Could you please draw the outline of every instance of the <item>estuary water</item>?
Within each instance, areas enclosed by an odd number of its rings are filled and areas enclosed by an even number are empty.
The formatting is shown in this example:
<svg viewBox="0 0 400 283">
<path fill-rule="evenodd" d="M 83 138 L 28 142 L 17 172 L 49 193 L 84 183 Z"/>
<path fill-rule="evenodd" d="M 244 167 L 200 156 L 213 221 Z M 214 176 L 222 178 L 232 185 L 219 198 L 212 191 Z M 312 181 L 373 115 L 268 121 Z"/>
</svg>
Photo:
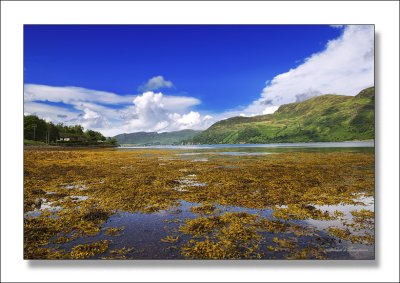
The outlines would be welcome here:
<svg viewBox="0 0 400 283">
<path fill-rule="evenodd" d="M 321 142 L 299 143 L 284 143 L 262 144 L 226 144 L 194 145 L 162 145 L 140 146 L 120 146 L 119 149 L 152 149 L 150 148 L 159 149 L 174 149 L 178 150 L 181 149 L 185 150 L 198 149 L 226 149 L 237 148 L 241 149 L 254 148 L 369 148 L 374 147 L 374 141 L 351 141 L 347 142 Z"/>
</svg>

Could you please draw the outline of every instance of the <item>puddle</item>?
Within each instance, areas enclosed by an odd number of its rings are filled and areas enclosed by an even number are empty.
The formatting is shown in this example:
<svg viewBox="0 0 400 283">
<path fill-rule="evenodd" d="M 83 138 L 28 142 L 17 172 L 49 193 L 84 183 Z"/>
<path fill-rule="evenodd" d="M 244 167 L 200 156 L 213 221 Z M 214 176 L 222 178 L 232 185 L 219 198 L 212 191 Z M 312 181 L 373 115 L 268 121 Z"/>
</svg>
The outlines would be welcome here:
<svg viewBox="0 0 400 283">
<path fill-rule="evenodd" d="M 108 251 L 104 254 L 95 256 L 95 258 L 101 258 L 110 255 L 110 250 L 132 247 L 135 249 L 126 257 L 132 259 L 136 258 L 141 259 L 183 259 L 179 249 L 175 248 L 169 243 L 162 242 L 161 239 L 165 237 L 175 230 L 177 231 L 183 220 L 188 218 L 192 219 L 199 216 L 189 211 L 191 207 L 197 204 L 181 201 L 179 206 L 153 213 L 134 213 L 119 211 L 112 215 L 102 226 L 101 232 L 96 236 L 80 238 L 71 241 L 60 245 L 61 248 L 68 250 L 79 244 L 84 244 L 102 240 L 107 240 L 111 241 Z M 119 236 L 111 236 L 106 234 L 107 229 L 112 227 L 120 228 L 125 227 Z M 182 236 L 176 244 L 179 244 L 189 237 Z"/>
<path fill-rule="evenodd" d="M 359 211 L 363 209 L 371 211 L 374 211 L 374 197 L 362 197 L 354 200 L 358 201 L 364 204 L 352 205 L 341 204 L 337 205 L 315 205 L 315 208 L 323 211 L 327 211 L 332 215 L 336 210 L 344 214 L 343 219 L 348 221 L 353 218 L 351 211 Z M 341 228 L 345 228 L 341 220 L 318 220 L 308 219 L 307 223 L 318 228 L 318 229 L 323 230 L 327 229 L 333 226 Z"/>
<path fill-rule="evenodd" d="M 75 201 L 84 201 L 88 199 L 88 196 L 70 196 L 71 199 Z"/>
<path fill-rule="evenodd" d="M 24 214 L 24 217 L 29 218 L 33 217 L 34 218 L 39 217 L 43 212 L 48 211 L 54 214 L 49 217 L 53 218 L 57 218 L 59 217 L 55 214 L 59 211 L 63 209 L 61 206 L 54 206 L 52 201 L 48 201 L 47 199 L 43 198 L 39 209 L 37 206 L 33 211 L 29 211 Z M 84 201 L 88 199 L 88 196 L 85 196 L 74 195 L 70 196 L 65 196 L 76 202 Z M 46 192 L 47 195 L 53 195 L 58 193 L 52 192 Z M 64 201 L 61 198 L 60 202 Z"/>
<path fill-rule="evenodd" d="M 198 182 L 191 180 L 180 180 L 181 185 L 189 187 L 191 186 L 194 187 L 204 187 L 208 185 L 205 183 Z"/>
<path fill-rule="evenodd" d="M 185 188 L 192 187 L 204 187 L 208 185 L 205 183 L 196 181 L 196 175 L 194 174 L 190 174 L 185 177 L 174 181 L 180 184 L 179 185 L 178 187 L 171 188 L 174 190 L 182 192 L 189 191 Z"/>
<path fill-rule="evenodd" d="M 85 190 L 89 188 L 84 184 L 68 184 L 66 185 L 61 185 L 60 187 L 64 189 L 74 189 Z"/>
<path fill-rule="evenodd" d="M 213 159 L 220 157 L 218 156 L 235 157 L 244 157 L 248 156 L 250 157 L 265 156 L 271 154 L 275 154 L 271 152 L 262 152 L 258 151 L 254 152 L 234 151 L 218 151 L 210 152 L 206 151 L 208 152 L 194 152 L 176 153 L 175 156 L 177 156 L 181 159 L 186 160 L 193 162 L 207 162 L 211 160 L 209 159 L 215 160 Z M 171 160 L 175 160 L 173 159 L 168 159 Z"/>
<path fill-rule="evenodd" d="M 169 161 L 178 160 L 176 158 L 164 157 L 158 157 L 158 160 L 163 161 Z"/>
<path fill-rule="evenodd" d="M 354 205 L 347 205 L 343 204 L 337 205 L 317 205 L 314 207 L 323 211 L 327 211 L 332 214 L 336 211 L 343 213 L 343 217 L 341 219 L 333 220 L 317 220 L 311 219 L 305 220 L 305 225 L 309 225 L 320 231 L 328 233 L 329 227 L 336 227 L 342 229 L 346 229 L 353 235 L 358 236 L 363 235 L 366 233 L 370 235 L 374 235 L 374 225 L 360 229 L 358 228 L 344 225 L 344 223 L 352 223 L 353 216 L 350 211 L 359 211 L 363 209 L 374 212 L 374 197 L 365 197 L 363 196 L 354 200 L 360 202 L 360 204 Z M 337 253 L 339 248 L 340 247 L 348 252 L 350 258 L 357 259 L 374 259 L 374 245 L 367 245 L 358 243 L 354 243 L 342 239 L 338 239 L 341 244 L 335 249 L 327 250 L 328 252 Z"/>
<path fill-rule="evenodd" d="M 58 212 L 58 211 L 62 210 L 62 207 L 58 206 L 52 206 L 53 202 L 51 202 L 46 199 L 42 199 L 42 202 L 40 208 L 35 208 L 33 211 L 29 211 L 24 214 L 24 217 L 29 218 L 35 218 L 40 216 L 44 211 L 48 211 L 54 213 Z M 59 217 L 55 214 L 49 217 L 56 218 Z"/>
<path fill-rule="evenodd" d="M 206 158 L 195 158 L 197 159 L 193 159 L 192 162 L 206 162 L 210 160 Z"/>
<path fill-rule="evenodd" d="M 181 156 L 188 156 L 207 155 L 222 155 L 241 156 L 255 156 L 262 155 L 275 154 L 271 152 L 254 152 L 234 151 L 216 151 L 214 152 L 194 152 L 178 153 L 174 155 Z"/>
<path fill-rule="evenodd" d="M 233 152 L 219 152 L 215 154 L 223 155 L 240 156 L 250 156 L 267 155 L 272 154 L 274 153 L 266 152 L 235 152 L 231 151 Z"/>
<path fill-rule="evenodd" d="M 186 192 L 190 190 L 183 188 L 179 187 L 175 187 L 171 189 L 179 192 Z"/>
</svg>

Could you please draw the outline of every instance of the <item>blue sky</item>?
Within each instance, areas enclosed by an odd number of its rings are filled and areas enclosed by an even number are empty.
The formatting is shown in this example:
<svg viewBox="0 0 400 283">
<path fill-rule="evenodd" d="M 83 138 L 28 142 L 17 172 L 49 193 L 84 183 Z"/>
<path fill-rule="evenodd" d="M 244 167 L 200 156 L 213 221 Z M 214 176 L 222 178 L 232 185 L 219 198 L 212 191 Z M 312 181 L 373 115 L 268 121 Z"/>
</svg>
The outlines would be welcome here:
<svg viewBox="0 0 400 283">
<path fill-rule="evenodd" d="M 56 123 L 81 124 L 86 128 L 98 130 L 107 135 L 137 131 L 168 131 L 189 128 L 203 129 L 220 119 L 238 115 L 250 116 L 271 113 L 284 103 L 299 101 L 327 92 L 354 95 L 362 88 L 373 85 L 373 26 L 283 25 L 226 25 L 222 26 L 202 25 L 126 25 L 41 25 L 25 25 L 24 30 L 24 52 L 25 114 L 34 114 Z M 348 81 L 349 74 L 354 78 Z"/>
</svg>

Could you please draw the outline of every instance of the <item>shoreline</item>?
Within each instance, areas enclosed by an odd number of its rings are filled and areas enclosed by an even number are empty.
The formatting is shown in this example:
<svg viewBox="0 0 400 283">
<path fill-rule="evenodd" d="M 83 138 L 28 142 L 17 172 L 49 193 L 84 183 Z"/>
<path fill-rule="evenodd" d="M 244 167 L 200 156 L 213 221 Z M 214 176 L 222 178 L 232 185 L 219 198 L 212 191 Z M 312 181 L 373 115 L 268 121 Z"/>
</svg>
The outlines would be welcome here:
<svg viewBox="0 0 400 283">
<path fill-rule="evenodd" d="M 249 144 L 251 143 L 245 144 L 202 144 L 180 145 L 121 145 L 117 148 L 150 148 L 174 149 L 185 148 L 208 148 L 206 147 L 221 148 L 239 147 L 246 148 L 255 148 L 260 147 L 264 148 L 285 147 L 332 147 L 366 147 L 375 148 L 375 140 L 367 140 L 365 141 L 352 141 L 330 142 L 313 142 L 285 143 L 281 143 Z M 350 146 L 354 144 L 357 146 Z"/>
<path fill-rule="evenodd" d="M 114 145 L 104 145 L 98 146 L 100 145 L 95 145 L 81 146 L 83 145 L 76 146 L 70 145 L 72 146 L 53 145 L 27 145 L 25 144 L 23 145 L 24 149 L 92 149 L 111 148 L 118 148 L 118 146 Z"/>
</svg>

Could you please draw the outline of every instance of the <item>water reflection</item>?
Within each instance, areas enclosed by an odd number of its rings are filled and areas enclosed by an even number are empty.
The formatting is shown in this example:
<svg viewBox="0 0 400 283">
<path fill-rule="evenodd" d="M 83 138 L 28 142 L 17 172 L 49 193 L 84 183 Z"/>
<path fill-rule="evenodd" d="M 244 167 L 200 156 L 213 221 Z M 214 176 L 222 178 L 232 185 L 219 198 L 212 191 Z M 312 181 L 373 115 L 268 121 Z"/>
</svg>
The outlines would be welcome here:
<svg viewBox="0 0 400 283">
<path fill-rule="evenodd" d="M 190 210 L 200 204 L 181 200 L 177 205 L 165 210 L 152 213 L 144 213 L 140 212 L 134 213 L 118 211 L 109 218 L 102 226 L 101 232 L 95 236 L 79 238 L 70 242 L 61 245 L 62 248 L 67 250 L 78 244 L 83 244 L 101 240 L 110 240 L 110 249 L 104 254 L 98 255 L 94 258 L 106 258 L 113 255 L 111 251 L 126 248 L 134 248 L 125 256 L 129 259 L 183 259 L 179 248 L 191 238 L 187 235 L 179 233 L 179 227 L 188 219 L 194 219 L 200 216 Z M 333 238 L 328 235 L 327 228 L 333 225 L 342 225 L 339 220 L 325 221 L 308 219 L 306 220 L 288 220 L 287 224 L 299 225 L 305 230 L 314 231 L 297 237 L 296 241 L 299 248 L 306 248 L 314 244 L 324 248 L 328 259 L 374 259 L 374 245 L 359 244 Z M 224 206 L 216 204 L 213 215 L 222 215 L 228 212 L 245 212 L 271 220 L 275 220 L 272 209 L 252 209 L 234 206 Z M 281 251 L 269 252 L 267 248 L 273 244 L 274 237 L 278 236 L 281 239 L 286 239 L 294 234 L 263 232 L 261 234 L 264 238 L 261 244 L 261 248 L 265 253 L 265 258 L 281 259 L 285 258 L 285 253 Z M 347 217 L 351 217 L 350 211 L 361 209 L 373 209 L 373 198 L 364 198 L 368 205 L 355 205 L 319 206 L 318 209 L 325 209 L 331 212 L 338 210 L 344 213 Z M 114 227 L 120 228 L 124 230 L 120 236 L 111 236 L 106 233 L 107 229 Z M 179 235 L 173 243 L 162 241 L 170 235 Z"/>
</svg>

